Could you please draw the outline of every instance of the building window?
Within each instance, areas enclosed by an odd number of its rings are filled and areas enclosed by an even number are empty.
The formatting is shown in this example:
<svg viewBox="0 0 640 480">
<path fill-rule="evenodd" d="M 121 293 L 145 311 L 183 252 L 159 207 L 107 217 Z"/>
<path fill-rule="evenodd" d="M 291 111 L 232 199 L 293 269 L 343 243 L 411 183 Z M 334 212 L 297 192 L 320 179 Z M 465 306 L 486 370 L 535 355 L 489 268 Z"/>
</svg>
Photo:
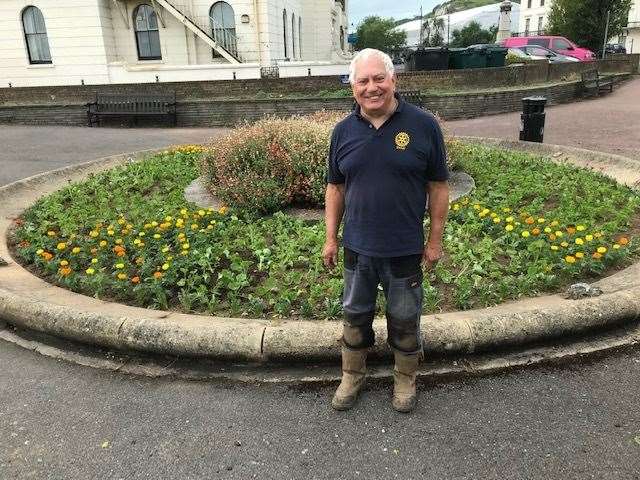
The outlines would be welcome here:
<svg viewBox="0 0 640 480">
<path fill-rule="evenodd" d="M 532 0 L 528 0 L 527 3 L 527 8 L 530 9 L 532 8 Z"/>
<path fill-rule="evenodd" d="M 531 20 L 530 18 L 526 18 L 525 21 L 525 36 L 528 36 L 530 29 L 530 24 Z"/>
<path fill-rule="evenodd" d="M 134 11 L 134 22 L 137 48 L 139 60 L 157 60 L 162 58 L 157 18 L 155 10 L 150 6 L 146 4 L 140 4 Z"/>
<path fill-rule="evenodd" d="M 284 56 L 286 60 L 288 57 L 287 33 L 287 14 L 286 10 L 287 9 L 283 10 L 283 31 L 284 51 Z"/>
<path fill-rule="evenodd" d="M 540 6 L 543 7 L 545 6 L 545 0 L 540 0 Z"/>
<path fill-rule="evenodd" d="M 344 28 L 342 25 L 340 28 L 340 49 L 344 51 L 345 49 L 345 33 Z"/>
<path fill-rule="evenodd" d="M 302 53 L 303 55 L 302 46 L 302 21 L 300 16 L 298 19 L 298 30 L 299 50 L 299 58 L 302 59 Z"/>
<path fill-rule="evenodd" d="M 542 34 L 543 30 L 544 17 L 542 16 L 541 15 L 538 19 L 538 34 Z"/>
<path fill-rule="evenodd" d="M 24 9 L 22 16 L 23 27 L 24 31 L 30 64 L 48 64 L 52 63 L 46 29 L 44 19 L 42 13 L 37 7 L 31 6 Z"/>
<path fill-rule="evenodd" d="M 212 5 L 209 13 L 212 31 L 214 40 L 235 57 L 237 57 L 237 42 L 235 22 L 235 16 L 233 8 L 227 2 L 219 1 Z M 219 53 L 213 50 L 213 58 L 222 57 Z"/>
<path fill-rule="evenodd" d="M 296 30 L 295 25 L 296 27 L 295 19 L 295 15 L 296 14 L 292 13 L 292 23 L 291 30 L 292 50 L 292 56 L 295 60 L 296 54 Z"/>
</svg>

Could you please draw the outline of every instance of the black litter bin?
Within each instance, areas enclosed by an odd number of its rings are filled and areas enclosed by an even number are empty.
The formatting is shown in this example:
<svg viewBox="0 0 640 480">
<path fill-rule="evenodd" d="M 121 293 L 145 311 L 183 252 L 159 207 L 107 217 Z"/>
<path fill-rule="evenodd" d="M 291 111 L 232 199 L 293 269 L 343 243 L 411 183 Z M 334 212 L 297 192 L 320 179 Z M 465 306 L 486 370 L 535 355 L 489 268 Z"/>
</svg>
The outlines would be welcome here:
<svg viewBox="0 0 640 480">
<path fill-rule="evenodd" d="M 487 59 L 487 67 L 505 67 L 505 59 L 509 49 L 497 45 L 487 47 L 486 51 Z"/>
<path fill-rule="evenodd" d="M 407 62 L 407 66 L 410 71 L 420 71 L 447 70 L 449 67 L 449 53 L 447 47 L 436 47 L 430 48 L 419 49 L 411 53 Z"/>
<path fill-rule="evenodd" d="M 541 96 L 527 97 L 522 99 L 523 107 L 523 112 L 521 116 L 520 140 L 525 141 L 536 142 L 543 143 L 544 130 L 546 115 L 544 111 L 547 99 Z"/>
<path fill-rule="evenodd" d="M 461 69 L 465 68 L 464 63 L 464 58 L 466 54 L 466 49 L 462 48 L 451 48 L 448 50 L 449 56 L 449 69 Z"/>
</svg>

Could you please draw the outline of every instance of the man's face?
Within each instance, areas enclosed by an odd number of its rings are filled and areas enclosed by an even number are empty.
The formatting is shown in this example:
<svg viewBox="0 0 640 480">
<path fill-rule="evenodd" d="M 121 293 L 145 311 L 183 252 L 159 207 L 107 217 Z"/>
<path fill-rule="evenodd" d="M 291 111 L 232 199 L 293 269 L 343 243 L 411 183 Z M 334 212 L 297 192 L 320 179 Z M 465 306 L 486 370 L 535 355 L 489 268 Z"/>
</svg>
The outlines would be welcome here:
<svg viewBox="0 0 640 480">
<path fill-rule="evenodd" d="M 384 64 L 380 58 L 373 57 L 357 62 L 355 69 L 354 82 L 352 86 L 353 92 L 355 99 L 365 114 L 378 115 L 391 109 L 393 102 L 396 83 L 395 75 L 392 75 L 386 72 Z"/>
</svg>

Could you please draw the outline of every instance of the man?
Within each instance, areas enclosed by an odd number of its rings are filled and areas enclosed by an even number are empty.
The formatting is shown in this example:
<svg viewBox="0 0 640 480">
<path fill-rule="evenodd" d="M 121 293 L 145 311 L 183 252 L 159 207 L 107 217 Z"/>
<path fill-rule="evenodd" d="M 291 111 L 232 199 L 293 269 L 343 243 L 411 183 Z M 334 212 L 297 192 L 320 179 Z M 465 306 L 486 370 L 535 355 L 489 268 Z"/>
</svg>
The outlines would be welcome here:
<svg viewBox="0 0 640 480">
<path fill-rule="evenodd" d="M 396 93 L 396 78 L 393 64 L 388 55 L 372 48 L 357 53 L 350 66 L 350 80 L 357 105 L 354 111 L 336 126 L 331 139 L 326 195 L 326 240 L 323 249 L 323 260 L 326 267 L 333 268 L 337 265 L 339 227 L 344 213 L 344 273 L 342 357 L 342 380 L 332 400 L 332 407 L 345 411 L 353 406 L 364 383 L 367 350 L 374 344 L 373 323 L 378 286 L 382 285 L 386 300 L 388 342 L 395 355 L 393 409 L 409 413 L 416 405 L 416 373 L 422 354 L 420 319 L 422 304 L 422 267 L 429 269 L 443 256 L 442 237 L 448 209 L 448 173 L 443 137 L 437 122 L 432 115 L 402 100 Z M 423 225 L 427 193 L 429 198 L 430 231 L 425 245 Z"/>
</svg>

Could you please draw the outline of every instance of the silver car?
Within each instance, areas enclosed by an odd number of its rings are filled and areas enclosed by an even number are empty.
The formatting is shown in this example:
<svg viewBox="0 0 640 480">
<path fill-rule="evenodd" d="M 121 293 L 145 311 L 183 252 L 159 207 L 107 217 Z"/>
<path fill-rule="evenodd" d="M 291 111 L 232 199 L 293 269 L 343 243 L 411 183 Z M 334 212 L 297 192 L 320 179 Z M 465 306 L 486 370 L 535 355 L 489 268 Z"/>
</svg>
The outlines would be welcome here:
<svg viewBox="0 0 640 480">
<path fill-rule="evenodd" d="M 537 45 L 526 45 L 522 46 L 509 48 L 509 53 L 512 53 L 520 57 L 525 58 L 538 60 L 539 59 L 546 59 L 551 63 L 562 63 L 579 62 L 580 60 L 576 58 L 563 55 L 541 46 Z"/>
</svg>

